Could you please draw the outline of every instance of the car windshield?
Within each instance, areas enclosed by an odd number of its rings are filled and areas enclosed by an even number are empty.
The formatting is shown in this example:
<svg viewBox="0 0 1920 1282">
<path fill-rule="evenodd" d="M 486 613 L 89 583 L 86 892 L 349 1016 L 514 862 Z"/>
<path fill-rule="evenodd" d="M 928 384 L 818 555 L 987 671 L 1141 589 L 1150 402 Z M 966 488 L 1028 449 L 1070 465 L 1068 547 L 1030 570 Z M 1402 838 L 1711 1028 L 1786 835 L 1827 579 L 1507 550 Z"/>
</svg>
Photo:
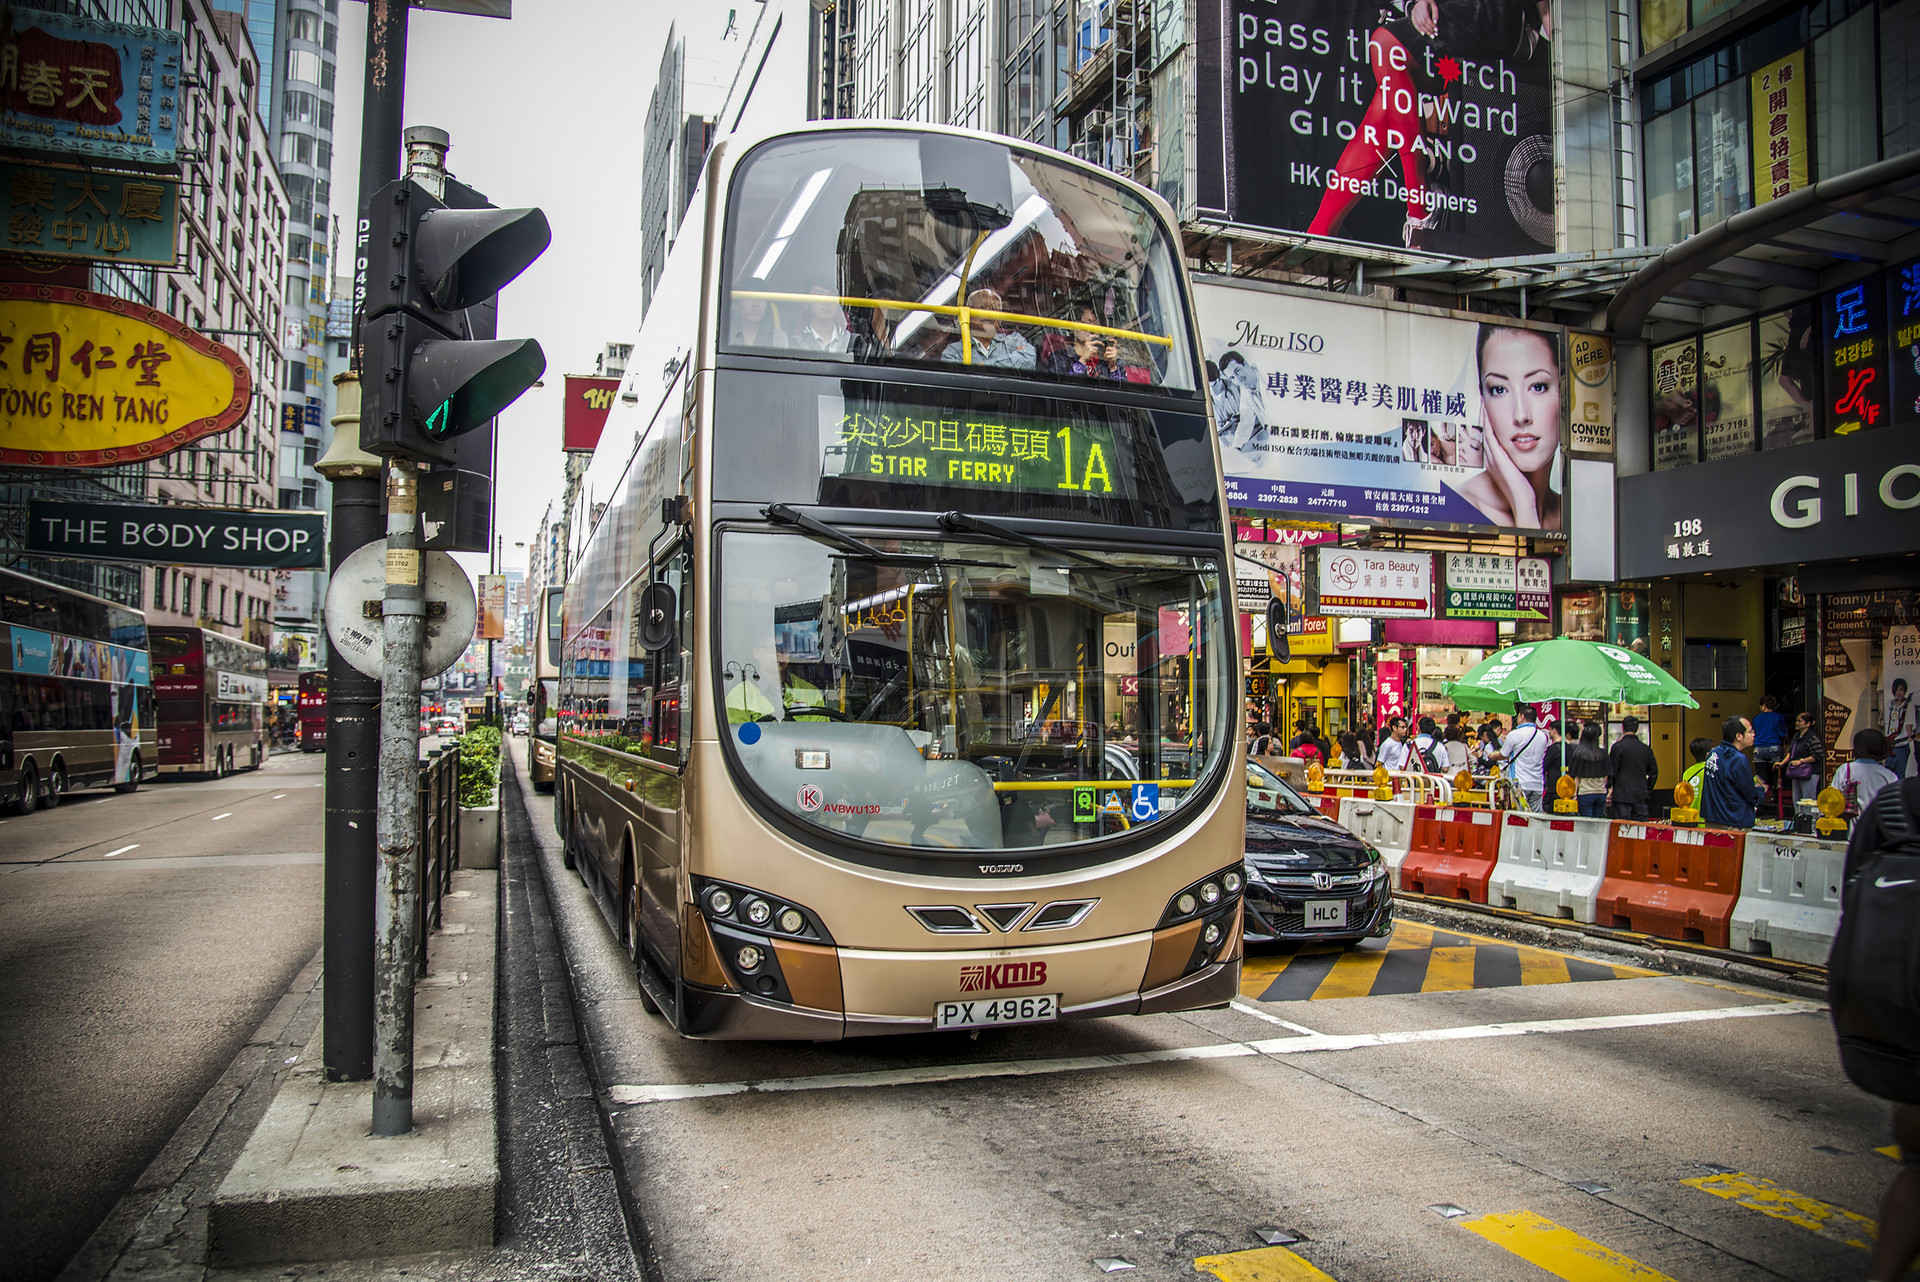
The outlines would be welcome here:
<svg viewBox="0 0 1920 1282">
<path fill-rule="evenodd" d="M 1248 807 L 1250 812 L 1315 815 L 1322 812 L 1302 798 L 1279 776 L 1258 763 L 1250 761 L 1246 765 L 1248 790 Z"/>
<path fill-rule="evenodd" d="M 998 374 L 1187 391 L 1194 386 L 1175 247 L 1148 203 L 1108 177 L 986 140 L 949 135 L 846 131 L 779 140 L 754 150 L 734 180 L 728 221 L 724 345 L 728 350 L 873 363 L 940 363 Z"/>
<path fill-rule="evenodd" d="M 1233 675 L 1216 558 L 1099 551 L 1096 565 L 1041 549 L 987 543 L 866 538 L 881 557 L 845 552 L 802 535 L 733 531 L 722 537 L 719 641 L 722 709 L 734 762 L 777 806 L 804 821 L 852 838 L 894 846 L 967 851 L 1059 845 L 1119 834 L 1164 820 L 1232 747 L 1227 735 Z"/>
</svg>

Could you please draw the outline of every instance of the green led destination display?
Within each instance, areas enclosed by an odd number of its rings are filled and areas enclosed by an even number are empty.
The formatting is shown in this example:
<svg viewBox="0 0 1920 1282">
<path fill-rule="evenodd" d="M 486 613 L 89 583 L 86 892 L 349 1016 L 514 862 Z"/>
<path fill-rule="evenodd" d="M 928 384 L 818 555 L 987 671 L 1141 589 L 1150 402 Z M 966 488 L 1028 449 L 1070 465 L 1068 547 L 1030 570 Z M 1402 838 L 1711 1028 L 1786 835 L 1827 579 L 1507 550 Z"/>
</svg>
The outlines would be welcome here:
<svg viewBox="0 0 1920 1282">
<path fill-rule="evenodd" d="M 928 407 L 821 395 L 819 403 L 824 475 L 844 478 L 1030 493 L 1112 495 L 1127 473 L 1119 464 L 1111 425 L 999 414 L 945 413 Z"/>
</svg>

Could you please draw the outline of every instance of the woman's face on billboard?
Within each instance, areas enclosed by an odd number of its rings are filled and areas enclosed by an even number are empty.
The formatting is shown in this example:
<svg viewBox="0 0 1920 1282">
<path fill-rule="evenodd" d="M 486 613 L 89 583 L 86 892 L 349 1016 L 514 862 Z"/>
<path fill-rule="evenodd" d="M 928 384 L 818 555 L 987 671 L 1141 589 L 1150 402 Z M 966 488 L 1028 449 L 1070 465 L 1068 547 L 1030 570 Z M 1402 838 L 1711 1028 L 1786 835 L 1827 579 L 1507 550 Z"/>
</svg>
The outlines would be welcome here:
<svg viewBox="0 0 1920 1282">
<path fill-rule="evenodd" d="M 1556 346 L 1550 336 L 1531 330 L 1505 329 L 1488 336 L 1482 355 L 1482 397 L 1488 426 L 1520 470 L 1530 473 L 1549 467 L 1559 442 L 1561 395 Z"/>
</svg>

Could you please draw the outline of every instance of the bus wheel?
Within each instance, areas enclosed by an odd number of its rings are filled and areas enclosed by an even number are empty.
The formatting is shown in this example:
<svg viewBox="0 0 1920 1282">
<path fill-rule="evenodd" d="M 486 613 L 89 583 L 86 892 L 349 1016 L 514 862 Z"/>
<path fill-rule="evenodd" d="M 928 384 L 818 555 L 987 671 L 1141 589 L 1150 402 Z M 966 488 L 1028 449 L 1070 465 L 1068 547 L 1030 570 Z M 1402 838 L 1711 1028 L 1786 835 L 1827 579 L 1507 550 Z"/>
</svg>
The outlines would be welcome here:
<svg viewBox="0 0 1920 1282">
<path fill-rule="evenodd" d="M 38 804 L 38 779 L 33 767 L 29 764 L 20 771 L 20 793 L 14 804 L 15 814 L 24 817 L 33 814 Z"/>
<path fill-rule="evenodd" d="M 636 989 L 642 1008 L 650 1015 L 658 1015 L 658 1008 L 648 995 L 638 973 L 644 964 L 641 952 L 640 894 L 634 869 L 630 858 L 626 864 L 626 890 L 624 916 L 625 951 L 634 970 Z"/>
<path fill-rule="evenodd" d="M 132 756 L 130 766 L 130 775 L 129 780 L 115 784 L 115 790 L 120 793 L 127 794 L 135 792 L 139 787 L 142 780 L 142 765 L 140 757 L 137 753 Z"/>
<path fill-rule="evenodd" d="M 58 806 L 66 791 L 66 773 L 63 763 L 56 762 L 50 767 L 45 808 L 50 809 Z"/>
</svg>

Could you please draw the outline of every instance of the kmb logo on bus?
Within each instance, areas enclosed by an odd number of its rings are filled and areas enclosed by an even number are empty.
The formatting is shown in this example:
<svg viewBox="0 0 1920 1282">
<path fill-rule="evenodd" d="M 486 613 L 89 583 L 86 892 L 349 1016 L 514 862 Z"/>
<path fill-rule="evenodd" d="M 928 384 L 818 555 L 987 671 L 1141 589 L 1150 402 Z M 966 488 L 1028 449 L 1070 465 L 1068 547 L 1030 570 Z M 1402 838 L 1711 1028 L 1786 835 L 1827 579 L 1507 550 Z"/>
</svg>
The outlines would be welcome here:
<svg viewBox="0 0 1920 1282">
<path fill-rule="evenodd" d="M 1032 961 L 987 965 L 974 965 L 962 966 L 960 974 L 960 991 L 980 991 L 1009 988 L 1033 987 L 1045 984 L 1047 977 L 1047 963 L 1043 961 Z"/>
</svg>

